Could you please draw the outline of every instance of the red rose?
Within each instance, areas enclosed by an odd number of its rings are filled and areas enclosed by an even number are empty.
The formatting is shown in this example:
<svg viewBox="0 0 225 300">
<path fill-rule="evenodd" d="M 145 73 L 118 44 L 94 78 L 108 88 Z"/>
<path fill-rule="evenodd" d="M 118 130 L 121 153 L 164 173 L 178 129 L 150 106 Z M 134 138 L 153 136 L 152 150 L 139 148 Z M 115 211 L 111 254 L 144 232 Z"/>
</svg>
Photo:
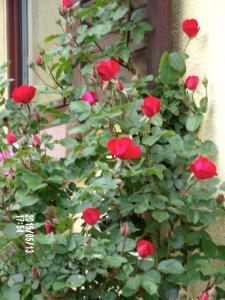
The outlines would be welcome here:
<svg viewBox="0 0 225 300">
<path fill-rule="evenodd" d="M 139 145 L 135 145 L 133 141 L 130 137 L 122 137 L 120 138 L 113 138 L 109 140 L 107 144 L 107 148 L 112 155 L 117 157 L 121 159 L 122 160 L 126 160 L 139 158 L 141 154 L 141 146 Z"/>
<path fill-rule="evenodd" d="M 36 88 L 32 86 L 25 85 L 21 85 L 13 90 L 12 94 L 12 98 L 15 102 L 20 103 L 26 104 L 30 102 L 33 98 L 34 97 L 36 92 Z"/>
<path fill-rule="evenodd" d="M 117 89 L 120 91 L 123 91 L 124 89 L 124 84 L 123 83 L 119 78 L 116 82 Z"/>
<path fill-rule="evenodd" d="M 40 278 L 40 272 L 38 268 L 36 267 L 35 266 L 32 270 L 32 274 L 34 279 L 36 279 Z"/>
<path fill-rule="evenodd" d="M 100 218 L 100 211 L 98 209 L 94 208 L 87 208 L 84 212 L 83 210 L 83 215 L 82 217 L 87 224 L 91 225 L 95 225 Z"/>
<path fill-rule="evenodd" d="M 74 5 L 75 1 L 76 0 L 63 0 L 62 2 L 62 6 L 65 8 L 69 9 Z"/>
<path fill-rule="evenodd" d="M 209 293 L 208 292 L 204 292 L 200 297 L 197 297 L 198 300 L 209 300 Z"/>
<path fill-rule="evenodd" d="M 197 87 L 199 83 L 199 77 L 197 76 L 190 76 L 186 78 L 185 83 L 186 88 L 188 88 L 190 90 L 195 90 Z"/>
<path fill-rule="evenodd" d="M 118 62 L 112 59 L 107 59 L 109 60 L 101 61 L 100 61 L 98 65 L 97 65 L 95 70 L 99 75 L 103 81 L 108 81 L 115 78 L 116 75 L 119 71 L 120 67 Z"/>
<path fill-rule="evenodd" d="M 7 135 L 6 133 L 6 138 L 8 145 L 13 145 L 17 140 L 17 139 L 16 135 L 12 133 L 8 133 Z"/>
<path fill-rule="evenodd" d="M 44 63 L 43 57 L 39 54 L 38 53 L 35 57 L 35 62 L 39 65 L 43 65 Z"/>
<path fill-rule="evenodd" d="M 213 177 L 217 175 L 217 170 L 216 165 L 207 158 L 207 157 L 200 155 L 193 163 L 189 168 L 191 168 L 190 169 L 198 179 L 207 179 Z"/>
<path fill-rule="evenodd" d="M 152 117 L 158 113 L 160 112 L 160 101 L 157 97 L 151 96 L 149 96 L 145 98 L 143 104 L 141 105 L 141 109 L 145 116 L 146 115 L 148 117 Z"/>
<path fill-rule="evenodd" d="M 182 22 L 182 29 L 184 33 L 188 35 L 188 37 L 193 38 L 191 37 L 195 37 L 198 33 L 200 29 L 199 24 L 198 26 L 198 21 L 195 19 L 187 19 Z"/>
<path fill-rule="evenodd" d="M 91 105 L 95 104 L 98 100 L 98 98 L 97 94 L 93 91 L 89 90 L 91 91 L 87 91 L 82 97 L 82 100 L 89 103 Z"/>
<path fill-rule="evenodd" d="M 47 222 L 44 224 L 44 225 L 46 233 L 48 234 L 54 231 L 54 227 L 51 223 Z"/>
<path fill-rule="evenodd" d="M 34 134 L 33 137 L 32 146 L 35 147 L 40 147 L 41 143 L 41 142 L 38 136 Z"/>
<path fill-rule="evenodd" d="M 146 240 L 139 240 L 137 244 L 137 251 L 139 256 L 142 257 L 152 256 L 154 253 L 154 245 L 150 242 Z"/>
</svg>

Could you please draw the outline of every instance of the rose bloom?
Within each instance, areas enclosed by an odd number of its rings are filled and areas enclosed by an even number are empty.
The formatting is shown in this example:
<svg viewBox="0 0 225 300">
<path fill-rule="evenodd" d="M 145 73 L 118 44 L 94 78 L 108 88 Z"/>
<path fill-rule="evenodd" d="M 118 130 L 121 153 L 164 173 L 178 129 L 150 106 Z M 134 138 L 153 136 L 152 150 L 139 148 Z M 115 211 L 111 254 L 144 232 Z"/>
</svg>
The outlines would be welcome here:
<svg viewBox="0 0 225 300">
<path fill-rule="evenodd" d="M 21 85 L 13 90 L 12 95 L 12 99 L 17 103 L 27 104 L 28 103 L 33 99 L 36 93 L 36 88 L 32 86 L 25 85 Z"/>
<path fill-rule="evenodd" d="M 217 169 L 215 164 L 206 157 L 201 155 L 192 163 L 192 164 L 189 168 L 194 174 L 198 179 L 208 179 L 213 177 L 217 175 Z"/>
<path fill-rule="evenodd" d="M 38 136 L 34 134 L 33 137 L 32 146 L 35 147 L 39 147 L 41 144 L 41 142 Z"/>
<path fill-rule="evenodd" d="M 16 135 L 12 133 L 8 133 L 7 135 L 6 133 L 6 138 L 8 145 L 13 145 L 17 140 L 17 139 Z"/>
<path fill-rule="evenodd" d="M 45 232 L 48 234 L 54 231 L 54 227 L 51 223 L 47 222 L 44 224 Z"/>
<path fill-rule="evenodd" d="M 117 89 L 120 91 L 123 91 L 124 89 L 124 84 L 123 83 L 119 78 L 116 82 Z"/>
<path fill-rule="evenodd" d="M 185 87 L 189 89 L 190 90 L 195 90 L 197 87 L 199 83 L 199 77 L 197 76 L 192 75 L 192 76 L 187 77 L 185 81 Z"/>
<path fill-rule="evenodd" d="M 96 66 L 95 71 L 96 71 L 103 81 L 108 81 L 115 78 L 120 69 L 119 63 L 116 61 L 112 59 L 107 59 L 109 60 L 100 61 L 98 65 Z"/>
<path fill-rule="evenodd" d="M 87 91 L 82 97 L 82 100 L 88 103 L 92 106 L 93 105 L 98 101 L 98 97 L 96 93 L 94 91 L 90 90 L 91 91 Z"/>
<path fill-rule="evenodd" d="M 145 116 L 149 117 L 153 117 L 155 115 L 160 112 L 160 101 L 157 97 L 151 96 L 149 96 L 145 98 L 141 106 L 141 109 Z"/>
<path fill-rule="evenodd" d="M 198 26 L 198 21 L 195 19 L 185 19 L 184 21 L 183 19 L 182 25 L 182 29 L 185 34 L 187 34 L 187 36 L 191 38 L 196 36 L 198 33 L 200 29 L 199 24 Z"/>
<path fill-rule="evenodd" d="M 43 65 L 44 63 L 43 57 L 39 54 L 38 53 L 35 57 L 35 62 L 39 65 Z"/>
<path fill-rule="evenodd" d="M 112 155 L 117 157 L 121 159 L 122 160 L 126 160 L 139 158 L 141 154 L 141 146 L 139 145 L 135 145 L 133 141 L 130 137 L 122 137 L 120 138 L 113 138 L 109 140 L 107 144 L 107 148 Z"/>
<path fill-rule="evenodd" d="M 91 225 L 95 225 L 98 221 L 100 219 L 100 215 L 101 215 L 99 210 L 96 208 L 88 208 L 84 211 L 83 212 L 82 217 L 87 224 Z"/>
<path fill-rule="evenodd" d="M 204 292 L 200 297 L 197 297 L 197 300 L 209 300 L 209 293 L 208 292 Z"/>
<path fill-rule="evenodd" d="M 62 7 L 69 9 L 74 5 L 75 1 L 76 0 L 62 0 Z"/>
<path fill-rule="evenodd" d="M 137 243 L 137 247 L 136 245 L 137 251 L 139 256 L 143 258 L 148 256 L 152 256 L 154 253 L 154 245 L 150 242 L 146 240 L 139 240 Z"/>
</svg>

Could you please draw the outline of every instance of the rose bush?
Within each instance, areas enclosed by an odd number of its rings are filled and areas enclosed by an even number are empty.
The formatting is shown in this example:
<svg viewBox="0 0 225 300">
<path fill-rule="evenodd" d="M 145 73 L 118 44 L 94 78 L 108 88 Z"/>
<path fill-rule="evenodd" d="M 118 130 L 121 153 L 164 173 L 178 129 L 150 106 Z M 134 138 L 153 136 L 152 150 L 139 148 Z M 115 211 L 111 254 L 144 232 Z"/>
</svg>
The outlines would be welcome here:
<svg viewBox="0 0 225 300">
<path fill-rule="evenodd" d="M 202 282 L 197 299 L 209 298 L 224 299 L 225 290 L 218 285 L 224 281 L 225 271 L 222 262 L 225 258 L 225 246 L 217 244 L 207 231 L 208 227 L 224 214 L 224 197 L 225 185 L 218 180 L 215 162 L 216 150 L 212 141 L 201 141 L 197 134 L 207 110 L 207 81 L 185 83 L 188 53 L 163 53 L 157 76 L 137 74 L 132 63 L 133 57 L 131 42 L 140 44 L 146 32 L 153 28 L 142 19 L 141 10 L 133 11 L 130 5 L 119 1 L 97 0 L 83 7 L 78 7 L 78 1 L 65 1 L 61 3 L 58 24 L 62 30 L 62 34 L 46 37 L 46 42 L 57 40 L 53 47 L 39 52 L 30 67 L 38 74 L 41 68 L 51 80 L 38 86 L 38 93 L 59 95 L 69 105 L 62 114 L 55 106 L 55 102 L 45 105 L 36 103 L 36 87 L 24 85 L 16 88 L 9 99 L 5 99 L 5 89 L 10 82 L 3 79 L 4 65 L 0 70 L 0 94 L 4 108 L 0 114 L 1 123 L 0 184 L 1 189 L 0 230 L 0 295 L 2 300 L 85 299 L 146 299 L 157 300 L 196 299 L 189 296 L 188 291 Z M 71 127 L 70 136 L 56 142 L 47 134 L 43 134 L 41 130 L 57 124 L 67 124 Z M 182 25 L 182 29 L 193 42 L 199 30 L 197 20 L 186 20 Z M 59 143 L 66 148 L 68 155 L 58 160 L 49 156 L 47 151 Z M 118 32 L 121 38 L 102 48 L 101 42 L 110 32 Z M 34 215 L 34 228 L 28 221 L 26 236 L 21 227 L 21 216 Z M 194 100 L 197 84 L 205 86 L 206 94 L 199 102 Z M 83 79 L 79 86 L 73 85 L 76 70 Z M 125 70 L 130 73 L 130 80 L 123 79 L 121 73 Z M 34 242 L 34 253 L 25 251 L 26 247 Z M 55 118 L 46 118 L 50 114 Z"/>
</svg>

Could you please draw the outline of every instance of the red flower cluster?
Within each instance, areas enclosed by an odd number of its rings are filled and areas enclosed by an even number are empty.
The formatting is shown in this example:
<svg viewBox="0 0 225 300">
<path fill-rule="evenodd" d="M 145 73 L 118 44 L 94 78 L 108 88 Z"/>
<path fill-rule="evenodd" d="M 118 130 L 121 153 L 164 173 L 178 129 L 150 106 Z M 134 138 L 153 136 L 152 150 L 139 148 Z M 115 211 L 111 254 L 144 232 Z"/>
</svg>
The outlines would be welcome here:
<svg viewBox="0 0 225 300">
<path fill-rule="evenodd" d="M 33 137 L 32 146 L 35 147 L 40 147 L 41 143 L 41 142 L 38 136 L 34 134 Z"/>
<path fill-rule="evenodd" d="M 141 109 L 145 116 L 146 115 L 148 117 L 152 117 L 158 113 L 160 112 L 160 101 L 157 97 L 151 96 L 145 98 L 143 104 L 141 105 Z"/>
<path fill-rule="evenodd" d="M 120 68 L 120 66 L 118 62 L 112 59 L 107 59 L 109 60 L 102 61 L 101 60 L 97 66 L 96 66 L 95 70 L 103 81 L 108 81 L 114 79 L 118 72 L 119 72 Z"/>
<path fill-rule="evenodd" d="M 52 224 L 48 222 L 47 221 L 44 225 L 46 233 L 48 234 L 52 232 L 54 232 L 54 228 L 53 224 Z"/>
<path fill-rule="evenodd" d="M 209 300 L 209 293 L 208 292 L 204 292 L 200 297 L 197 297 L 197 300 Z"/>
<path fill-rule="evenodd" d="M 182 29 L 184 33 L 188 35 L 189 38 L 191 38 L 195 37 L 198 33 L 200 29 L 199 24 L 198 26 L 198 21 L 195 19 L 185 19 L 182 23 Z"/>
<path fill-rule="evenodd" d="M 192 76 L 187 77 L 185 81 L 185 85 L 187 89 L 188 88 L 190 90 L 195 90 L 197 87 L 199 83 L 199 77 L 197 76 L 192 75 Z"/>
<path fill-rule="evenodd" d="M 6 138 L 8 145 L 13 145 L 17 140 L 17 139 L 16 135 L 12 133 L 8 133 L 7 135 L 6 133 Z"/>
<path fill-rule="evenodd" d="M 217 170 L 216 165 L 207 158 L 207 157 L 200 155 L 193 163 L 193 164 L 189 167 L 190 169 L 198 179 L 208 179 L 213 177 L 217 175 Z"/>
<path fill-rule="evenodd" d="M 92 106 L 93 105 L 98 101 L 98 97 L 96 93 L 94 91 L 90 90 L 91 91 L 87 91 L 82 97 L 82 100 L 88 103 Z"/>
<path fill-rule="evenodd" d="M 139 256 L 143 258 L 148 256 L 152 256 L 154 254 L 155 248 L 154 250 L 154 245 L 150 242 L 146 240 L 139 240 L 137 243 L 137 251 Z"/>
<path fill-rule="evenodd" d="M 17 103 L 27 104 L 28 103 L 33 99 L 36 93 L 36 88 L 32 86 L 25 85 L 21 85 L 13 90 L 12 95 L 12 99 Z"/>
<path fill-rule="evenodd" d="M 38 53 L 35 57 L 35 62 L 39 65 L 43 65 L 44 63 L 43 57 L 39 54 Z"/>
<path fill-rule="evenodd" d="M 69 9 L 74 5 L 75 1 L 76 0 L 62 0 L 62 2 L 61 6 L 65 8 Z"/>
<path fill-rule="evenodd" d="M 101 215 L 99 210 L 96 208 L 88 208 L 84 211 L 83 212 L 82 217 L 87 224 L 91 225 L 95 225 L 98 221 L 100 219 L 100 215 Z"/>
<path fill-rule="evenodd" d="M 112 155 L 117 157 L 121 159 L 122 160 L 126 160 L 139 158 L 141 154 L 141 146 L 139 145 L 135 145 L 133 141 L 130 137 L 122 137 L 120 138 L 113 138 L 109 140 L 107 144 L 107 148 Z"/>
</svg>

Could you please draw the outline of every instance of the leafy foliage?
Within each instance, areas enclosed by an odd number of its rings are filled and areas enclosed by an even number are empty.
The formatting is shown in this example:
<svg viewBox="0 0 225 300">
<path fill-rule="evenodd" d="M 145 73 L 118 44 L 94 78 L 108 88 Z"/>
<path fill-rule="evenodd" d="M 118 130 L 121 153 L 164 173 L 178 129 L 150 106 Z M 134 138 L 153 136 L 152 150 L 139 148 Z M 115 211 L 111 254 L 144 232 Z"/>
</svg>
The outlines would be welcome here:
<svg viewBox="0 0 225 300">
<path fill-rule="evenodd" d="M 44 42 L 57 41 L 56 45 L 48 50 L 42 50 L 43 64 L 30 64 L 35 73 L 42 69 L 48 74 L 52 83 L 38 86 L 40 94 L 55 93 L 67 101 L 68 109 L 62 113 L 51 104 L 45 105 L 32 104 L 24 105 L 16 104 L 10 99 L 6 101 L 3 95 L 8 82 L 1 79 L 0 94 L 5 106 L 0 113 L 1 125 L 1 150 L 13 149 L 14 155 L 1 161 L 0 183 L 2 196 L 0 215 L 0 228 L 3 233 L 0 237 L 0 281 L 1 300 L 31 299 L 35 300 L 52 299 L 138 299 L 138 295 L 145 299 L 163 300 L 179 298 L 180 291 L 201 281 L 207 282 L 209 288 L 222 282 L 225 277 L 225 267 L 212 261 L 225 259 L 225 246 L 216 244 L 207 232 L 208 226 L 214 223 L 217 217 L 224 215 L 223 204 L 217 198 L 220 185 L 218 177 L 201 181 L 193 177 L 188 167 L 199 154 L 214 158 L 216 146 L 210 141 L 202 141 L 196 136 L 207 108 L 207 95 L 198 106 L 195 102 L 192 94 L 186 90 L 183 81 L 187 56 L 183 53 L 164 53 L 160 63 L 158 77 L 137 75 L 132 63 L 133 55 L 130 42 L 141 43 L 146 32 L 153 28 L 143 20 L 141 10 L 131 11 L 131 6 L 119 1 L 96 0 L 91 4 L 64 11 L 57 23 L 62 29 L 62 34 L 47 37 Z M 118 62 L 122 68 L 128 70 L 132 79 L 126 83 L 123 91 L 118 90 L 115 79 L 101 84 L 94 70 L 99 60 L 111 58 Z M 141 145 L 142 151 L 141 157 L 135 160 L 120 160 L 110 155 L 106 147 L 109 138 L 131 135 L 136 145 Z M 34 214 L 34 253 L 25 253 L 24 234 L 16 232 L 17 216 Z M 59 124 L 75 124 L 70 130 L 70 136 L 59 141 L 53 141 L 50 135 L 41 134 L 41 148 L 31 146 L 32 135 L 50 126 Z M 151 118 L 144 117 L 141 108 L 143 98 L 150 95 L 158 97 L 161 103 L 161 112 Z M 81 221 L 81 213 L 89 207 L 98 208 L 101 213 L 101 220 L 93 226 L 76 224 Z M 136 242 L 141 239 L 151 240 L 155 247 L 155 256 L 140 259 L 136 252 Z M 57 160 L 49 156 L 46 151 L 53 148 L 58 142 L 68 150 L 68 157 Z M 94 90 L 99 96 L 99 101 L 92 106 L 82 100 L 82 95 L 89 90 Z M 12 146 L 8 146 L 5 140 L 5 129 L 13 131 L 19 140 Z M 103 48 L 101 42 L 107 35 L 118 31 L 120 38 Z M 75 70 L 81 74 L 83 81 L 78 87 L 73 84 Z M 128 237 L 120 234 L 120 227 L 125 221 L 128 225 L 129 230 Z M 46 220 L 53 222 L 54 231 L 46 234 L 44 227 Z M 217 299 L 223 299 L 225 292 L 219 286 Z M 34 112 L 40 113 L 40 120 L 35 119 Z M 149 88 L 149 82 L 154 82 L 154 89 Z M 53 121 L 47 118 L 47 114 L 53 115 Z M 82 22 L 75 30 L 74 24 Z"/>
</svg>

